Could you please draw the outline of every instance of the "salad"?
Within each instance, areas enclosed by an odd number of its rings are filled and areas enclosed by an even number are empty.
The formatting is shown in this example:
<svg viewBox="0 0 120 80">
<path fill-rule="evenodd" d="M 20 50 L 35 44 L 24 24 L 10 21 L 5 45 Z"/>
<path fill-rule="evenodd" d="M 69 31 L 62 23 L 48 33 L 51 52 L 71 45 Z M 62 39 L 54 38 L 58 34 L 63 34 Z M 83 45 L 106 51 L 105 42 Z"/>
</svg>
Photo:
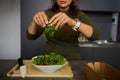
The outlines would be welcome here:
<svg viewBox="0 0 120 80">
<path fill-rule="evenodd" d="M 65 60 L 65 58 L 61 55 L 57 53 L 51 52 L 50 54 L 46 54 L 39 56 L 35 56 L 37 57 L 33 58 L 32 63 L 36 65 L 60 65 L 64 64 Z"/>
</svg>

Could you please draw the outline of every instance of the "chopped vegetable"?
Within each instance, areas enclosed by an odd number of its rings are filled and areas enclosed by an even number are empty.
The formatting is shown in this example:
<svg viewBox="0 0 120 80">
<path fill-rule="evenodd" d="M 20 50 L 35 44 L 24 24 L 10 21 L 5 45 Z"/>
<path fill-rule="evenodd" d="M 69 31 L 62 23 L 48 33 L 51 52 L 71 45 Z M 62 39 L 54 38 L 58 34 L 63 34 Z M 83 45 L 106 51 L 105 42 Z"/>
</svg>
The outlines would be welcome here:
<svg viewBox="0 0 120 80">
<path fill-rule="evenodd" d="M 64 64 L 64 60 L 65 58 L 61 55 L 53 52 L 49 54 L 40 55 L 42 56 L 37 56 L 37 57 L 33 59 L 32 63 L 38 65 L 60 65 Z"/>
<path fill-rule="evenodd" d="M 44 32 L 45 33 L 46 33 L 50 35 L 50 37 L 53 37 L 56 30 L 55 27 L 55 25 L 51 25 L 49 24 L 45 27 Z"/>
</svg>

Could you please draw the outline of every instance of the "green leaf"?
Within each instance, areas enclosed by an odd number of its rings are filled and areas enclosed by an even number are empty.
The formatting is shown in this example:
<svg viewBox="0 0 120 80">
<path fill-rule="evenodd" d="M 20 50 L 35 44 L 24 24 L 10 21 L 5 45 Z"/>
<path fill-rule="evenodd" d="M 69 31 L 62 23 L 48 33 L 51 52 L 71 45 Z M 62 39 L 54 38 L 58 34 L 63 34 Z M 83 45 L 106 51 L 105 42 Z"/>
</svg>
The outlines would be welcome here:
<svg viewBox="0 0 120 80">
<path fill-rule="evenodd" d="M 55 53 L 51 52 L 53 53 L 47 54 L 45 54 L 41 56 L 36 56 L 38 57 L 34 58 L 32 63 L 38 65 L 47 65 L 45 64 L 50 65 L 59 65 L 64 64 L 64 57 L 62 55 Z"/>
<path fill-rule="evenodd" d="M 44 32 L 45 33 L 46 33 L 50 35 L 50 37 L 53 37 L 56 30 L 55 29 L 55 25 L 51 25 L 49 24 L 45 27 Z"/>
</svg>

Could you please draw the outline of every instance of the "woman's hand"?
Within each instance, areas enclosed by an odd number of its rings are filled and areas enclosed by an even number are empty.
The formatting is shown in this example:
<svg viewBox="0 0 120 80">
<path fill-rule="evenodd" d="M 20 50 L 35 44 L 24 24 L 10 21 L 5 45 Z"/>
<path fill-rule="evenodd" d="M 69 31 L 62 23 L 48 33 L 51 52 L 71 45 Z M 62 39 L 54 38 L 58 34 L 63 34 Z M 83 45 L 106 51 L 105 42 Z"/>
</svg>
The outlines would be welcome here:
<svg viewBox="0 0 120 80">
<path fill-rule="evenodd" d="M 61 13 L 58 13 L 51 18 L 49 22 L 51 25 L 56 24 L 56 29 L 60 28 L 65 24 L 67 24 L 72 27 L 76 24 L 76 21 L 73 19 L 69 17 L 64 13 L 60 12 Z"/>
<path fill-rule="evenodd" d="M 46 25 L 47 23 L 48 25 L 48 20 L 46 15 L 45 12 L 39 12 L 36 14 L 35 15 L 33 18 L 33 21 L 38 25 L 40 25 L 43 29 Z"/>
</svg>

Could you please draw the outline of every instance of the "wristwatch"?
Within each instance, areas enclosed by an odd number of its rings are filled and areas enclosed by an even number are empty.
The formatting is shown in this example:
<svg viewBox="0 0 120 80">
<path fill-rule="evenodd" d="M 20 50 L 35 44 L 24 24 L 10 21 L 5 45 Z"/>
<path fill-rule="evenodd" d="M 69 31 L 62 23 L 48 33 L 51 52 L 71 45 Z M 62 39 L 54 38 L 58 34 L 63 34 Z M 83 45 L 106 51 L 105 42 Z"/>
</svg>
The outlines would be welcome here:
<svg viewBox="0 0 120 80">
<path fill-rule="evenodd" d="M 79 21 L 81 20 L 75 19 L 77 22 L 75 26 L 73 27 L 72 27 L 74 31 L 77 31 L 80 26 L 81 22 Z"/>
</svg>

